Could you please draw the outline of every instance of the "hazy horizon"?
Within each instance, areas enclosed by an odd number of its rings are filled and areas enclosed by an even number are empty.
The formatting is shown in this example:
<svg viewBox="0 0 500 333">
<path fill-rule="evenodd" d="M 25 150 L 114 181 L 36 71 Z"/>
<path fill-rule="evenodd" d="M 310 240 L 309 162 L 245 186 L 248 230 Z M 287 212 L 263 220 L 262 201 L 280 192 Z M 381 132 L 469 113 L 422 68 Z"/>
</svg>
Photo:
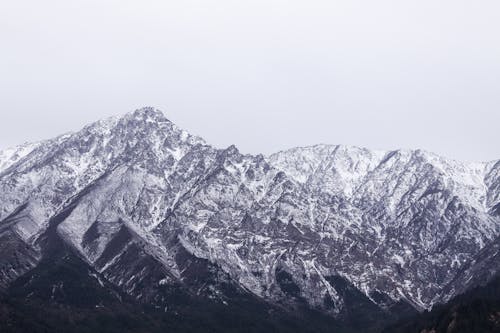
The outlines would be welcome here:
<svg viewBox="0 0 500 333">
<path fill-rule="evenodd" d="M 51 1 L 44 2 L 26 1 L 0 4 L 0 36 L 4 44 L 0 59 L 0 116 L 0 150 L 25 142 L 51 138 L 66 132 L 75 131 L 96 120 L 126 113 L 145 106 L 157 107 L 174 123 L 218 148 L 235 144 L 242 152 L 268 154 L 293 147 L 320 144 L 342 144 L 381 150 L 422 149 L 450 158 L 468 161 L 489 161 L 499 159 L 500 87 L 500 21 L 496 18 L 500 3 L 493 1 L 419 1 L 379 1 L 372 3 L 360 1 L 256 1 L 235 3 L 227 0 L 166 3 L 159 1 Z"/>
</svg>

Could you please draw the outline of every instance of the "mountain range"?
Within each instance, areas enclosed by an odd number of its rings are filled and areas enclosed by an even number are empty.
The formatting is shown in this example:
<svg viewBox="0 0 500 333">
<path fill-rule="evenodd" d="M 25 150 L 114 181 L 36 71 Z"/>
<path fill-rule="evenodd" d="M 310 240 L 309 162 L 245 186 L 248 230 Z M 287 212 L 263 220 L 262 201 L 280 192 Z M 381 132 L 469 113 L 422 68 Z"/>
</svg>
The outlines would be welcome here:
<svg viewBox="0 0 500 333">
<path fill-rule="evenodd" d="M 3 312 L 13 332 L 20 327 L 46 328 L 53 324 L 19 321 L 25 313 L 44 313 L 44 319 L 81 310 L 89 319 L 95 312 L 107 319 L 116 315 L 149 324 L 140 331 L 151 332 L 167 327 L 176 331 L 206 332 L 237 331 L 319 331 L 377 332 L 383 327 L 445 303 L 496 278 L 500 269 L 500 161 L 480 162 L 460 162 L 421 150 L 376 151 L 352 146 L 322 145 L 289 149 L 268 156 L 243 154 L 234 145 L 222 150 L 177 127 L 158 110 L 148 107 L 121 116 L 98 121 L 78 131 L 0 151 L 0 290 Z M 234 326 L 224 314 L 239 318 L 241 326 Z M 76 319 L 60 330 L 66 332 Z"/>
</svg>

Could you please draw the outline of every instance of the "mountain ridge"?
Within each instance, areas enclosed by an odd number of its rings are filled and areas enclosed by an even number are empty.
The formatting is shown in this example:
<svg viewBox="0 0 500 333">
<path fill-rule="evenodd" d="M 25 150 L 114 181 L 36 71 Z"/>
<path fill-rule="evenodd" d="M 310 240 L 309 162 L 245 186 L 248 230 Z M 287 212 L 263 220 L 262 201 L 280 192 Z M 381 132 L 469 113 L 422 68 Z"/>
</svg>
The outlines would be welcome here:
<svg viewBox="0 0 500 333">
<path fill-rule="evenodd" d="M 38 265 L 44 254 L 46 235 L 59 238 L 111 284 L 142 301 L 157 304 L 169 301 L 154 299 L 159 285 L 185 284 L 213 300 L 224 302 L 229 300 L 217 283 L 206 285 L 187 270 L 186 262 L 200 262 L 195 270 L 214 270 L 216 276 L 226 274 L 229 282 L 272 304 L 293 308 L 305 305 L 335 318 L 342 318 L 355 313 L 362 304 L 392 315 L 401 302 L 418 310 L 427 309 L 493 277 L 500 269 L 497 259 L 500 217 L 496 212 L 500 199 L 500 162 L 468 163 L 451 160 L 419 150 L 373 151 L 359 147 L 323 145 L 289 149 L 268 156 L 241 154 L 234 145 L 220 150 L 179 128 L 155 108 L 144 108 L 119 117 L 113 117 L 86 126 L 80 131 L 0 153 L 0 233 L 2 253 L 7 253 L 0 260 L 0 286 L 5 288 Z"/>
</svg>

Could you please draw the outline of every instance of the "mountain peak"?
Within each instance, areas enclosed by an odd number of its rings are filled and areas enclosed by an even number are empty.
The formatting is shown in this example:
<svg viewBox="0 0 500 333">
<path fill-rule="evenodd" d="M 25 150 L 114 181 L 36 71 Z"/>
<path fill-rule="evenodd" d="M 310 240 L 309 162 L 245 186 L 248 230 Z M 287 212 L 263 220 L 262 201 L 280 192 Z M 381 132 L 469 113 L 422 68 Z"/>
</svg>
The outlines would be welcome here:
<svg viewBox="0 0 500 333">
<path fill-rule="evenodd" d="M 168 121 L 168 119 L 167 119 L 162 111 L 156 108 L 148 106 L 149 107 L 143 107 L 135 110 L 125 115 L 124 118 L 128 118 L 132 117 L 136 119 L 140 119 L 154 121 Z"/>
<path fill-rule="evenodd" d="M 167 118 L 161 110 L 153 107 L 143 107 L 121 115 L 115 116 L 100 120 L 88 125 L 74 134 L 75 139 L 79 139 L 82 135 L 86 135 L 104 137 L 119 137 L 128 142 L 159 140 L 163 141 L 168 139 L 168 141 L 187 141 L 193 143 L 205 143 L 202 139 L 194 136 L 190 134 L 176 125 Z"/>
<path fill-rule="evenodd" d="M 168 123 L 173 125 L 165 116 L 162 111 L 153 107 L 143 107 L 127 113 L 106 118 L 98 120 L 85 126 L 82 130 L 84 131 L 86 130 L 95 133 L 104 132 L 108 132 L 117 125 L 122 124 L 135 123 L 133 127 L 135 127 L 140 123 Z"/>
</svg>

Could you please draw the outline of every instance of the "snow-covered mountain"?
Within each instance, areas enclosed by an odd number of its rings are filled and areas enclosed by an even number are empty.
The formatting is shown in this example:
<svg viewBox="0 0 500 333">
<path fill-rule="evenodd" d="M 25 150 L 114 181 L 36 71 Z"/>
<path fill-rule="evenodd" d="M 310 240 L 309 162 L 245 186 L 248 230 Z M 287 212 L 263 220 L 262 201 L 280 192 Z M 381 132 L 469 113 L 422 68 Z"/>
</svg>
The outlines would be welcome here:
<svg viewBox="0 0 500 333">
<path fill-rule="evenodd" d="M 142 301 L 164 307 L 172 301 L 158 291 L 165 286 L 179 285 L 215 301 L 225 303 L 232 298 L 220 286 L 221 280 L 270 303 L 290 308 L 304 305 L 335 317 L 369 308 L 384 313 L 396 311 L 404 304 L 420 310 L 445 301 L 473 286 L 485 282 L 500 271 L 500 162 L 468 163 L 451 160 L 420 150 L 373 151 L 357 147 L 324 145 L 292 149 L 267 156 L 241 154 L 235 146 L 217 149 L 174 125 L 159 110 L 144 108 L 128 114 L 90 124 L 80 131 L 33 144 L 27 144 L 0 152 L 0 288 L 8 289 L 10 284 L 39 265 L 44 258 L 51 255 L 50 246 L 57 239 L 84 260 L 100 283 L 107 283 Z M 203 280 L 207 274 L 216 278 Z"/>
</svg>

